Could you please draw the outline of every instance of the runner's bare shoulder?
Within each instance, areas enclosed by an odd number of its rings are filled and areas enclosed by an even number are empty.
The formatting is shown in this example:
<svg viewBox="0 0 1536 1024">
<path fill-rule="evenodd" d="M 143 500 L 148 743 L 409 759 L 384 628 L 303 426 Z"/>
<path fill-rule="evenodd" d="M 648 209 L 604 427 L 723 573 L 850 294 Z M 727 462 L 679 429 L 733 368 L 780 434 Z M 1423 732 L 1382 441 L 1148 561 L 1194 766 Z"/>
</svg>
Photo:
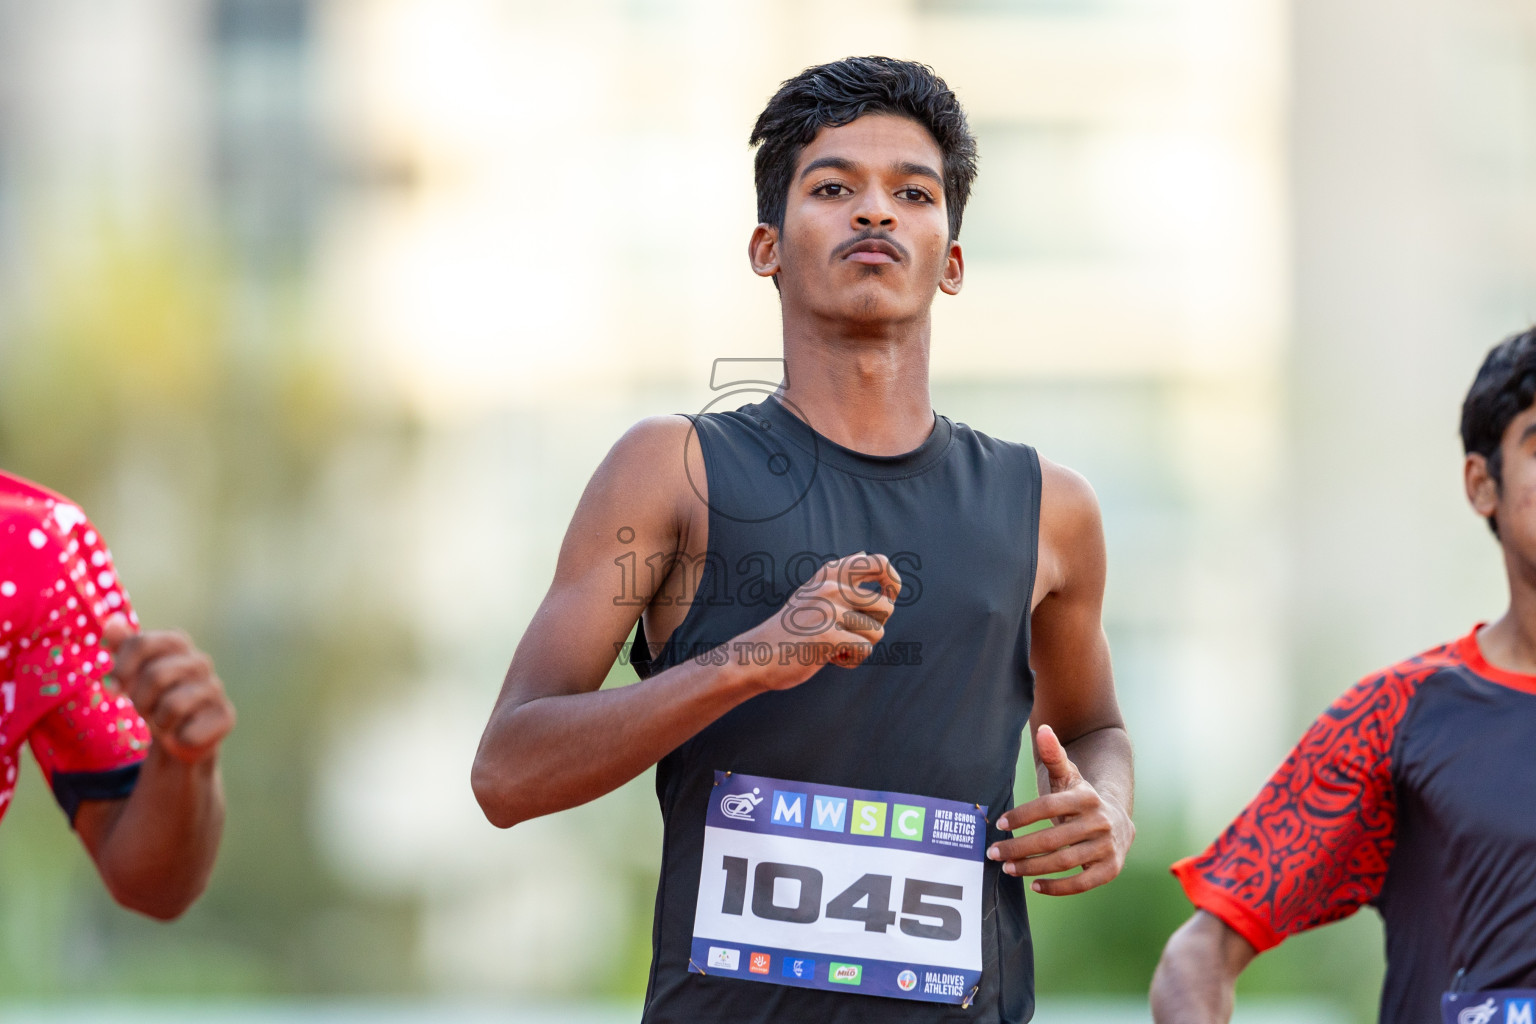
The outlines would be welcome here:
<svg viewBox="0 0 1536 1024">
<path fill-rule="evenodd" d="M 1100 517 L 1098 499 L 1089 481 L 1080 473 L 1041 455 L 1039 459 L 1041 467 L 1042 487 L 1041 504 L 1042 526 L 1052 525 L 1068 528 L 1096 524 Z"/>
<path fill-rule="evenodd" d="M 580 500 L 567 540 L 583 547 L 581 536 L 590 533 L 612 535 L 616 525 L 645 533 L 647 542 L 667 542 L 663 535 L 687 527 L 697 503 L 695 486 L 704 480 L 703 463 L 690 419 L 681 415 L 660 415 L 644 418 L 626 431 L 615 443 L 594 472 Z"/>
<path fill-rule="evenodd" d="M 1074 575 L 1103 579 L 1104 539 L 1100 506 L 1093 488 L 1083 475 L 1067 467 L 1041 456 L 1041 501 L 1037 593 L 1060 591 Z"/>
<path fill-rule="evenodd" d="M 646 417 L 629 428 L 613 446 L 593 476 L 589 491 L 600 484 L 618 486 L 626 489 L 632 500 L 666 497 L 675 499 L 680 507 L 685 495 L 692 494 L 689 482 L 690 475 L 697 480 L 703 480 L 703 466 L 691 421 L 684 415 L 669 414 Z"/>
</svg>

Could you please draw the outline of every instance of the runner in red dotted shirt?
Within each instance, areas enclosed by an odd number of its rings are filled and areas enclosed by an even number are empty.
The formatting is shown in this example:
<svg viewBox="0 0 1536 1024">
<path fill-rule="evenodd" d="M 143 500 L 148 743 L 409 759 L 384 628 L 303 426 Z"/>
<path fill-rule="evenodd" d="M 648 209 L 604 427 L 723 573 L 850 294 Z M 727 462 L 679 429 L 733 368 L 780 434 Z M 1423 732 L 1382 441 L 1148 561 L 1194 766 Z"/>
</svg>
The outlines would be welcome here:
<svg viewBox="0 0 1536 1024">
<path fill-rule="evenodd" d="M 38 486 L 0 471 L 0 817 L 8 810 L 17 781 L 20 746 L 28 742 L 57 800 L 82 839 L 110 892 L 121 905 L 164 920 L 178 915 L 202 892 L 212 867 L 222 829 L 223 801 L 217 765 L 217 748 L 234 723 L 233 711 L 207 658 L 178 633 L 137 633 L 138 624 L 103 541 L 78 506 Z"/>
<path fill-rule="evenodd" d="M 1379 910 L 1385 923 L 1387 967 L 1379 1011 L 1384 1024 L 1536 1024 L 1536 601 L 1536 328 L 1496 345 L 1481 368 L 1462 408 L 1466 492 L 1475 512 L 1487 519 L 1500 543 L 1508 574 L 1511 607 L 1499 620 L 1361 680 L 1320 716 L 1254 800 L 1206 851 L 1172 866 L 1198 913 L 1170 939 L 1152 984 L 1152 1011 L 1157 1024 L 1224 1024 L 1232 1015 L 1236 977 L 1259 953 L 1302 931 L 1346 917 L 1368 903 Z"/>
</svg>

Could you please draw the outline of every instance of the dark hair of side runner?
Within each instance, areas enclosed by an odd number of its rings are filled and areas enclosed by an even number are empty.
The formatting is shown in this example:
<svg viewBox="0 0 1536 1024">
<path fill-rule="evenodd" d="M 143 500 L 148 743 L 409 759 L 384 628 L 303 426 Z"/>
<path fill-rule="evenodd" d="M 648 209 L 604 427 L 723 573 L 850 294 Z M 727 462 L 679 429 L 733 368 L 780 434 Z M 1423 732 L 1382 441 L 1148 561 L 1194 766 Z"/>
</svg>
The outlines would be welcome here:
<svg viewBox="0 0 1536 1024">
<path fill-rule="evenodd" d="M 1536 326 L 1507 338 L 1490 350 L 1475 378 L 1463 404 L 1460 429 L 1465 453 L 1484 455 L 1490 476 L 1502 488 L 1502 459 L 1501 442 L 1511 420 L 1536 403 Z M 1489 527 L 1498 536 L 1496 516 L 1489 515 Z"/>
<path fill-rule="evenodd" d="M 782 229 L 792 176 L 801 153 L 822 128 L 843 126 L 866 114 L 883 113 L 909 117 L 929 131 L 942 153 L 944 186 L 951 241 L 959 236 L 962 216 L 977 169 L 977 146 L 954 91 L 926 65 L 879 56 L 853 57 L 807 69 L 783 83 L 756 121 L 748 144 L 760 147 L 755 156 L 755 178 L 759 222 Z"/>
</svg>

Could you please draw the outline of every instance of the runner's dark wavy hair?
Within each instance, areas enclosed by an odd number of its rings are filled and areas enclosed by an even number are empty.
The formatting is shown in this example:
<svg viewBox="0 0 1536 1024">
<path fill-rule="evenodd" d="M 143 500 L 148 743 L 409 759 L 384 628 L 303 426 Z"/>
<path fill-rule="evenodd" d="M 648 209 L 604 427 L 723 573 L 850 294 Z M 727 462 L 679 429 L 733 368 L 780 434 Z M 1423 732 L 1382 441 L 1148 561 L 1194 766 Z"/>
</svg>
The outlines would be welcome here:
<svg viewBox="0 0 1536 1024">
<path fill-rule="evenodd" d="M 942 153 L 944 186 L 951 241 L 959 236 L 962 216 L 977 169 L 977 147 L 958 99 L 944 81 L 927 65 L 878 56 L 855 57 L 808 68 L 784 83 L 761 112 L 748 143 L 759 148 L 754 159 L 759 222 L 782 229 L 791 180 L 801 153 L 823 127 L 839 127 L 869 113 L 888 113 L 911 118 L 930 132 Z"/>
<path fill-rule="evenodd" d="M 1536 403 L 1536 326 L 1507 338 L 1490 350 L 1475 378 L 1463 404 L 1460 429 L 1465 452 L 1484 455 L 1490 476 L 1502 488 L 1502 457 L 1501 442 L 1506 430 L 1515 417 Z M 1489 516 L 1489 524 L 1496 537 L 1498 533 L 1496 516 Z"/>
</svg>

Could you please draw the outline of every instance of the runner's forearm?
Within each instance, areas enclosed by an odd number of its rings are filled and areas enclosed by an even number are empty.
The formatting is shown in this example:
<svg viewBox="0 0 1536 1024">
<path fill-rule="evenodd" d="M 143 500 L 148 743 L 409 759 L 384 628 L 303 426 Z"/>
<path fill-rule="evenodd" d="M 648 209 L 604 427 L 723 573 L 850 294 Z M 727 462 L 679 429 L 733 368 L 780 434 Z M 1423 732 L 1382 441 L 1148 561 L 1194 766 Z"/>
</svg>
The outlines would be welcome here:
<svg viewBox="0 0 1536 1024">
<path fill-rule="evenodd" d="M 539 697 L 520 704 L 505 703 L 494 710 L 476 756 L 471 780 L 475 794 L 488 819 L 499 828 L 576 806 L 610 792 L 641 773 L 720 716 L 764 690 L 758 679 L 762 672 L 731 661 L 722 667 L 688 660 L 644 681 L 612 690 Z"/>
<path fill-rule="evenodd" d="M 225 811 L 220 774 L 214 757 L 195 764 L 182 763 L 152 745 L 134 789 L 125 800 L 81 807 L 80 816 L 103 815 L 104 826 L 93 854 L 103 881 L 119 904 L 155 918 L 170 919 L 180 915 L 202 893 L 210 877 L 220 841 Z"/>
<path fill-rule="evenodd" d="M 1233 1013 L 1236 978 L 1256 954 L 1252 946 L 1216 917 L 1201 910 L 1170 938 L 1154 975 L 1150 995 L 1154 1024 L 1228 1024 Z"/>
</svg>

